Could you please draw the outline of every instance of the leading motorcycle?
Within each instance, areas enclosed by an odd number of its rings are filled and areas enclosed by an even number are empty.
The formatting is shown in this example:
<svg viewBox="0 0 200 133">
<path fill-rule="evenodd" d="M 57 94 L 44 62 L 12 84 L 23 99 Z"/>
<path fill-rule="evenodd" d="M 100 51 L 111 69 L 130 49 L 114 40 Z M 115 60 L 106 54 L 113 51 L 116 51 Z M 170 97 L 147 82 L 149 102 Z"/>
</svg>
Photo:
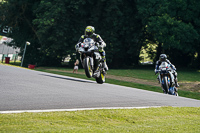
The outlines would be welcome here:
<svg viewBox="0 0 200 133">
<path fill-rule="evenodd" d="M 103 66 L 103 61 L 99 52 L 98 47 L 99 44 L 97 42 L 95 46 L 95 44 L 94 40 L 90 38 L 85 38 L 83 42 L 83 43 L 80 44 L 80 47 L 76 47 L 76 49 L 80 54 L 80 59 L 83 67 L 85 71 L 86 76 L 89 78 L 93 77 L 94 78 L 95 78 L 97 83 L 102 84 L 105 82 L 105 75 L 106 73 Z"/>
<path fill-rule="evenodd" d="M 175 79 L 173 73 L 174 71 L 167 62 L 162 62 L 160 66 L 159 67 L 158 73 L 159 72 L 158 78 L 159 82 L 160 83 L 163 90 L 163 93 L 169 94 L 173 95 L 178 96 L 177 89 L 175 86 Z"/>
</svg>

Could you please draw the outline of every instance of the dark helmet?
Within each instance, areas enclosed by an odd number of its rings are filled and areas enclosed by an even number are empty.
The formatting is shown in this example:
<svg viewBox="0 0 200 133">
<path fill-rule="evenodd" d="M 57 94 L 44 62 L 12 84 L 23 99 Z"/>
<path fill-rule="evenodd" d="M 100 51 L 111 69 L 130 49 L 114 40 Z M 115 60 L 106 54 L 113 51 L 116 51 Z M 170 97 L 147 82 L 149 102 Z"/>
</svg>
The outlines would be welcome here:
<svg viewBox="0 0 200 133">
<path fill-rule="evenodd" d="M 166 61 L 167 57 L 166 54 L 161 54 L 159 60 L 162 61 Z"/>
<path fill-rule="evenodd" d="M 85 36 L 86 34 L 89 38 L 95 31 L 95 28 L 92 26 L 87 26 L 85 30 Z"/>
</svg>

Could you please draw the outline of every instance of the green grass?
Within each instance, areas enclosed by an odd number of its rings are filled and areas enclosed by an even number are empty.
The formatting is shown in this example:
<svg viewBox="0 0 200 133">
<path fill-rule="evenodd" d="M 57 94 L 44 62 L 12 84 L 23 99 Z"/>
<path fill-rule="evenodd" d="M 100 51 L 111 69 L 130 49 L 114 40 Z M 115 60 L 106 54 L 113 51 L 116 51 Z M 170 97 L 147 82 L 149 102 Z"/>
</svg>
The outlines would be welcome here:
<svg viewBox="0 0 200 133">
<path fill-rule="evenodd" d="M 119 76 L 130 77 L 142 79 L 149 80 L 154 80 L 155 82 L 155 77 L 156 77 L 154 73 L 154 69 L 150 70 L 152 69 L 111 69 L 107 72 L 109 72 L 109 74 Z"/>
<path fill-rule="evenodd" d="M 189 132 L 196 133 L 200 132 L 200 108 L 186 107 L 180 107 L 182 108 L 174 107 L 163 107 L 159 108 L 155 108 L 133 109 L 127 109 L 105 110 L 89 110 L 85 111 L 63 112 L 34 113 L 7 114 L 0 114 L 0 132 L 12 132 L 16 133 L 37 132 L 68 132 L 66 133 L 83 132 L 87 133 L 90 132 L 95 133 L 102 132 L 100 133 L 109 132 L 123 133 L 126 132 L 157 132 L 172 133 L 176 132 L 183 133 Z"/>
<path fill-rule="evenodd" d="M 139 69 L 137 68 L 135 69 L 110 69 L 108 72 L 108 74 L 113 75 L 119 76 L 130 77 L 141 79 L 149 80 L 151 81 L 155 81 L 155 80 L 157 76 L 158 75 L 155 75 L 153 67 L 152 69 L 148 68 L 143 68 Z M 181 82 L 193 82 L 197 81 L 200 82 L 200 70 L 177 70 L 178 76 L 178 80 Z M 59 67 L 59 68 L 52 67 L 52 68 L 60 70 L 64 70 L 73 71 L 72 69 Z M 84 69 L 80 69 L 77 71 L 81 72 L 84 72 Z M 48 68 L 47 66 L 46 68 Z"/>
<path fill-rule="evenodd" d="M 107 72 L 111 75 L 122 76 L 127 77 L 131 77 L 135 78 L 148 80 L 151 81 L 155 81 L 155 80 L 157 76 L 154 72 L 154 69 L 151 65 L 148 69 L 148 67 L 131 69 L 111 69 Z M 193 82 L 197 81 L 200 82 L 200 70 L 196 70 L 180 69 L 181 70 L 177 69 L 178 77 L 179 82 Z M 61 70 L 66 70 L 73 71 L 71 67 L 71 69 L 62 67 L 44 67 L 43 69 L 47 68 L 51 68 Z M 12 61 L 10 61 L 10 64 L 13 65 L 20 66 L 21 64 L 21 62 L 17 61 L 14 65 L 14 62 Z M 77 71 L 81 72 L 84 72 L 84 69 L 80 69 Z"/>
<path fill-rule="evenodd" d="M 151 91 L 163 93 L 160 87 L 153 86 L 141 84 L 128 82 L 116 80 L 110 79 L 106 79 L 107 84 L 108 83 L 120 85 L 129 87 L 141 89 Z M 198 92 L 193 92 L 181 90 L 178 90 L 179 97 L 180 96 L 190 98 L 200 100 L 200 93 Z"/>
<path fill-rule="evenodd" d="M 157 75 L 155 75 L 153 70 L 148 68 L 146 69 L 142 68 L 144 69 L 110 69 L 107 74 L 119 76 L 130 77 L 148 80 L 151 81 L 155 81 Z M 130 87 L 142 89 L 152 91 L 163 93 L 160 87 L 145 85 L 146 84 L 141 84 L 129 82 L 122 81 L 111 79 L 106 79 L 106 83 L 115 84 Z M 178 72 L 178 76 L 179 82 L 196 82 L 196 81 L 200 82 L 200 71 L 198 70 L 181 70 L 179 71 Z M 36 68 L 35 70 L 47 72 L 57 74 L 74 77 L 91 80 L 95 81 L 95 79 L 94 78 L 88 79 L 85 75 L 69 73 L 65 72 L 60 72 L 47 70 L 45 70 L 50 68 L 54 69 L 61 70 L 73 71 L 73 69 L 66 68 L 60 67 L 45 67 L 41 68 Z M 180 96 L 185 97 L 196 99 L 200 100 L 200 93 L 198 92 L 193 92 L 189 91 L 179 90 L 178 92 Z M 9 64 L 14 65 L 20 66 L 20 62 L 16 62 L 15 64 L 12 62 Z M 77 71 L 81 72 L 84 72 L 84 69 L 80 69 Z"/>
<path fill-rule="evenodd" d="M 148 85 L 135 83 L 131 82 L 129 82 L 118 80 L 110 79 L 106 79 L 106 83 L 114 84 L 124 86 L 136 88 L 152 91 L 158 92 L 162 93 L 161 87 L 152 86 Z M 86 77 L 86 76 L 82 74 L 78 74 L 63 72 L 54 71 L 50 70 L 46 70 L 44 67 L 43 69 L 39 68 L 41 69 L 37 69 L 35 70 L 46 72 L 62 75 L 74 77 L 79 78 L 91 80 L 95 81 L 95 79 L 94 78 L 90 78 L 90 79 Z M 179 90 L 178 92 L 180 96 L 190 98 L 196 99 L 200 100 L 200 93 L 198 92 L 194 92 Z M 113 71 L 117 71 L 115 72 L 121 73 L 121 77 L 124 73 L 123 70 L 111 70 Z M 59 68 L 59 70 L 69 70 L 73 71 L 74 70 L 70 69 Z M 78 71 L 84 72 L 83 68 Z M 134 73 L 132 72 L 136 70 L 130 70 L 130 73 Z M 113 75 L 115 74 L 113 73 L 112 73 Z M 148 76 L 148 74 L 145 75 Z M 149 70 L 144 70 L 147 71 Z M 117 75 L 116 73 L 115 75 Z M 110 72 L 109 73 L 110 75 Z M 155 82 L 155 79 L 154 80 Z"/>
<path fill-rule="evenodd" d="M 200 82 L 200 71 L 198 70 L 180 70 L 179 72 L 178 70 L 178 75 L 179 81 L 182 81 L 185 82 L 183 81 L 188 82 L 193 82 L 197 81 Z"/>
<path fill-rule="evenodd" d="M 158 76 L 155 76 L 154 69 L 123 69 L 125 70 L 121 69 L 111 69 L 110 71 L 109 69 L 109 74 L 115 75 L 118 76 L 124 76 L 136 78 L 155 81 L 155 78 Z M 190 82 L 199 81 L 200 83 L 200 71 L 198 70 L 179 70 L 177 71 L 178 75 L 178 80 L 181 81 L 185 81 Z"/>
<path fill-rule="evenodd" d="M 72 133 L 77 132 L 86 133 L 90 132 L 94 133 L 103 132 L 114 132 L 118 133 L 125 132 L 133 132 L 137 133 L 144 132 L 157 132 L 172 133 L 176 132 L 185 133 L 195 133 L 200 132 L 200 107 L 163 107 L 159 108 L 132 109 L 100 110 L 88 110 L 84 111 L 64 112 L 33 113 L 6 114 L 0 114 L 0 132 L 4 133 L 5 132 L 21 133 L 32 132 L 65 132 Z M 107 83 L 115 84 L 132 87 L 154 91 L 161 92 L 160 87 L 149 86 L 147 85 L 128 82 L 110 79 L 106 79 Z M 135 70 L 110 70 L 108 74 L 123 76 L 121 75 L 133 77 L 132 74 L 137 75 L 139 71 Z M 62 72 L 51 71 L 43 69 L 36 69 L 36 70 L 42 71 L 79 78 L 88 79 L 85 75 Z M 183 92 L 182 93 L 180 89 L 179 95 L 199 99 L 200 95 L 199 93 Z M 190 72 L 186 72 L 179 76 L 183 79 L 185 79 L 188 81 L 197 81 L 191 76 L 189 79 L 188 75 L 192 75 Z M 151 76 L 151 70 L 141 71 L 140 72 L 147 74 L 142 74 L 141 79 L 144 79 Z M 67 70 L 63 68 L 62 68 L 57 68 L 61 70 Z M 81 68 L 79 71 L 84 72 Z M 72 69 L 67 69 L 68 70 L 73 71 Z M 197 76 L 198 78 L 198 74 L 194 72 Z M 95 80 L 91 78 L 90 80 Z"/>
<path fill-rule="evenodd" d="M 20 66 L 21 66 L 21 61 L 16 61 L 14 62 L 13 60 L 8 62 L 10 63 L 6 65 Z M 1 64 L 6 64 L 4 59 L 3 63 L 0 61 L 0 65 Z"/>
</svg>

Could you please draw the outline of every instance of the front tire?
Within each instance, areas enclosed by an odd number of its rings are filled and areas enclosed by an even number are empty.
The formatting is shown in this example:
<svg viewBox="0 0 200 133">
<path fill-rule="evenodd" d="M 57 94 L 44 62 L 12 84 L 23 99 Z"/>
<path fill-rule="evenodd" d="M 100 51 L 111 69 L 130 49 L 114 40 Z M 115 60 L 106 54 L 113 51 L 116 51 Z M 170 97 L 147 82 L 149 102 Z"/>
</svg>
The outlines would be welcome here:
<svg viewBox="0 0 200 133">
<path fill-rule="evenodd" d="M 85 73 L 88 78 L 91 78 L 93 74 L 93 71 L 91 67 L 91 63 L 89 57 L 86 57 L 84 60 L 84 65 Z"/>
<path fill-rule="evenodd" d="M 168 90 L 169 88 L 167 76 L 164 76 L 163 78 L 164 84 L 162 84 L 163 88 L 167 94 L 168 92 Z"/>
</svg>

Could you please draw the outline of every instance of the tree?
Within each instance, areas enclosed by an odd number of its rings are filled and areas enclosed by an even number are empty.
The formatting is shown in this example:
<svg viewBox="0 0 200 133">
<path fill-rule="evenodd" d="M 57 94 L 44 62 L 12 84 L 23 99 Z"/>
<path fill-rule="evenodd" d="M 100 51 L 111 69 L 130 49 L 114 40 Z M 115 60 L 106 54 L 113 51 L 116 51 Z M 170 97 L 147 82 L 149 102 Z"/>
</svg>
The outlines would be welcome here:
<svg viewBox="0 0 200 133">
<path fill-rule="evenodd" d="M 13 38 L 15 43 L 13 43 L 11 44 L 15 46 L 21 48 L 21 53 L 22 55 L 23 51 L 25 44 L 26 40 L 27 41 L 31 42 L 31 46 L 27 47 L 26 57 L 24 61 L 24 64 L 33 63 L 35 63 L 37 58 L 36 56 L 38 51 L 34 48 L 39 44 L 37 40 L 37 33 L 36 29 L 33 25 L 32 22 L 32 18 L 33 20 L 35 16 L 34 15 L 32 12 L 32 8 L 37 7 L 38 1 L 40 0 L 31 0 L 27 1 L 21 0 L 16 1 L 14 0 L 4 0 L 4 2 L 0 3 L 0 22 L 2 26 L 7 26 L 11 27 L 11 31 L 13 31 L 6 36 Z"/>
<path fill-rule="evenodd" d="M 15 45 L 23 49 L 25 41 L 31 41 L 31 46 L 27 50 L 26 58 L 27 64 L 31 60 L 36 63 L 36 62 L 40 65 L 58 65 L 62 62 L 63 58 L 69 54 L 72 55 L 75 51 L 74 46 L 77 42 L 79 38 L 84 32 L 84 30 L 87 25 L 93 25 L 96 29 L 96 33 L 101 35 L 101 36 L 107 44 L 106 50 L 108 66 L 115 67 L 129 66 L 133 64 L 138 64 L 140 50 L 143 45 L 142 41 L 143 35 L 141 32 L 142 27 L 141 20 L 142 19 L 137 16 L 136 1 L 125 0 L 109 0 L 107 1 L 103 0 L 99 1 L 87 0 L 78 0 L 74 1 L 68 0 L 59 0 L 55 1 L 49 0 L 39 0 L 35 1 L 31 0 L 5 0 L 5 3 L 1 4 L 1 18 L 3 18 L 0 23 L 12 27 L 12 34 L 9 35 L 15 40 Z"/>
<path fill-rule="evenodd" d="M 136 3 L 135 1 L 123 0 L 108 0 L 110 1 L 105 1 L 103 8 L 103 13 L 100 21 L 99 26 L 102 30 L 102 36 L 106 38 L 105 40 L 107 44 L 107 48 L 106 49 L 108 54 L 107 55 L 109 65 L 113 67 L 117 67 L 120 68 L 124 66 L 132 66 L 133 64 L 137 65 L 139 61 L 139 56 L 140 50 L 143 44 L 140 41 L 142 37 L 141 31 L 142 27 L 140 20 L 137 15 Z"/>
<path fill-rule="evenodd" d="M 107 56 L 107 60 L 109 65 L 119 67 L 123 65 L 130 65 L 133 63 L 137 64 L 139 59 L 139 54 L 141 46 L 138 42 L 140 36 L 141 26 L 139 26 L 138 19 L 136 16 L 129 17 L 130 14 L 136 14 L 137 12 L 135 5 L 135 1 L 124 1 L 120 0 L 116 1 L 115 0 L 103 1 L 95 1 L 89 0 L 85 1 L 81 0 L 74 1 L 66 0 L 62 1 L 60 0 L 52 2 L 50 1 L 41 1 L 41 2 L 38 8 L 35 12 L 37 14 L 37 18 L 32 22 L 39 28 L 38 32 L 42 39 L 46 37 L 47 41 L 43 41 L 44 46 L 50 43 L 56 45 L 52 49 L 56 54 L 56 55 L 60 54 L 60 58 L 66 54 L 66 51 L 73 53 L 75 43 L 79 40 L 80 35 L 84 33 L 84 29 L 87 25 L 91 25 L 95 27 L 97 33 L 101 35 L 104 40 L 107 44 L 106 50 Z M 60 49 L 60 51 L 54 51 L 56 49 Z M 64 45 L 59 45 L 62 43 Z M 47 48 L 43 48 L 46 50 Z M 62 50 L 65 49 L 65 51 Z"/>
<path fill-rule="evenodd" d="M 143 25 L 145 25 L 145 30 L 147 38 L 148 39 L 158 43 L 162 47 L 162 51 L 168 54 L 173 61 L 179 64 L 186 66 L 191 63 L 194 56 L 197 51 L 199 54 L 199 28 L 198 24 L 199 20 L 199 10 L 200 2 L 196 0 L 179 0 L 175 1 L 171 0 L 170 1 L 166 0 L 161 1 L 157 0 L 145 1 L 141 0 L 137 2 L 138 6 L 139 13 L 143 19 Z M 183 59 L 184 57 L 188 62 L 184 60 L 179 60 L 181 55 Z"/>
</svg>

